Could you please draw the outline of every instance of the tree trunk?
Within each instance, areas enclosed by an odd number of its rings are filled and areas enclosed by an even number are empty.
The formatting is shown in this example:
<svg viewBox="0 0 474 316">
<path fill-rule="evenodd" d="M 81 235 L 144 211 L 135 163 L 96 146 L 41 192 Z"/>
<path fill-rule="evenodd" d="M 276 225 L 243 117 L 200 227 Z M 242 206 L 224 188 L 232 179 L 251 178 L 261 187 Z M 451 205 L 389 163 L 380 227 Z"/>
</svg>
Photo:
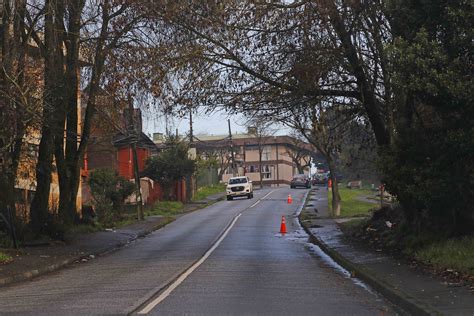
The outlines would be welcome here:
<svg viewBox="0 0 474 316">
<path fill-rule="evenodd" d="M 59 212 L 61 217 L 65 224 L 72 224 L 78 219 L 77 206 L 77 197 L 79 189 L 80 177 L 79 171 L 79 167 L 77 165 L 77 170 L 72 170 L 68 168 L 66 172 L 67 176 L 60 179 L 60 189 Z"/>
<path fill-rule="evenodd" d="M 0 204 L 3 206 L 9 206 L 11 210 L 15 210 L 16 194 L 15 188 L 18 169 L 26 126 L 25 122 L 28 118 L 27 111 L 28 101 L 20 96 L 25 91 L 18 91 L 24 87 L 25 54 L 26 44 L 25 32 L 26 28 L 24 24 L 26 1 L 19 1 L 11 2 L 7 1 L 2 4 L 3 8 L 2 26 L 1 61 L 3 70 L 0 77 L 1 83 L 0 94 L 0 126 L 3 143 L 0 147 L 0 151 L 3 157 L 3 176 L 0 180 Z"/>
<path fill-rule="evenodd" d="M 299 174 L 303 174 L 304 172 L 302 165 L 300 163 L 296 163 L 296 166 Z"/>
<path fill-rule="evenodd" d="M 60 200 L 59 211 L 62 218 L 67 224 L 72 224 L 77 217 L 77 197 L 80 180 L 80 166 L 82 158 L 78 153 L 78 98 L 79 84 L 78 80 L 79 72 L 79 44 L 80 20 L 83 8 L 83 1 L 74 1 L 69 4 L 69 24 L 68 31 L 66 35 L 66 48 L 67 53 L 66 57 L 65 80 L 68 84 L 65 88 L 65 100 L 66 114 L 62 124 L 66 126 L 66 142 L 65 146 L 61 142 L 57 142 L 60 147 L 55 149 L 57 160 L 63 161 L 63 168 L 58 168 L 60 187 Z M 58 138 L 64 139 L 64 135 L 58 134 Z"/>
<path fill-rule="evenodd" d="M 329 169 L 331 176 L 331 181 L 332 199 L 331 203 L 332 207 L 332 216 L 340 216 L 341 210 L 341 199 L 338 187 L 337 181 L 336 170 L 335 165 L 331 158 L 327 157 L 326 157 L 328 164 Z"/>
<path fill-rule="evenodd" d="M 49 122 L 51 122 L 51 112 L 45 107 L 43 114 L 43 119 L 44 121 L 41 133 L 41 139 L 39 147 L 38 158 L 36 169 L 36 190 L 30 208 L 30 227 L 34 233 L 39 234 L 42 232 L 48 215 L 50 188 L 52 177 L 53 146 L 52 133 Z"/>
<path fill-rule="evenodd" d="M 366 111 L 367 115 L 372 127 L 378 146 L 385 146 L 390 145 L 390 137 L 387 125 L 382 116 L 382 110 L 380 102 L 376 98 L 372 87 L 370 86 L 369 81 L 362 65 L 363 63 L 358 56 L 357 50 L 352 41 L 351 34 L 347 30 L 343 20 L 334 1 L 326 1 L 326 2 L 331 23 L 340 41 L 343 52 L 351 68 L 350 70 L 356 79 L 358 88 L 360 92 L 360 98 Z"/>
<path fill-rule="evenodd" d="M 332 206 L 332 215 L 337 217 L 341 215 L 341 200 L 338 187 L 336 178 L 335 176 L 331 176 L 332 180 L 332 202 L 331 200 Z"/>
<path fill-rule="evenodd" d="M 31 207 L 31 227 L 35 233 L 41 233 L 44 224 L 48 214 L 49 204 L 50 187 L 52 179 L 52 168 L 53 156 L 55 145 L 55 135 L 61 134 L 61 145 L 64 134 L 64 123 L 63 94 L 64 76 L 63 71 L 64 65 L 62 57 L 61 36 L 60 27 L 56 24 L 63 19 L 63 6 L 55 0 L 45 1 L 45 41 L 43 54 L 45 58 L 43 104 L 43 118 L 38 160 L 36 171 L 37 186 Z M 57 159 L 57 164 L 60 169 L 63 162 Z"/>
</svg>

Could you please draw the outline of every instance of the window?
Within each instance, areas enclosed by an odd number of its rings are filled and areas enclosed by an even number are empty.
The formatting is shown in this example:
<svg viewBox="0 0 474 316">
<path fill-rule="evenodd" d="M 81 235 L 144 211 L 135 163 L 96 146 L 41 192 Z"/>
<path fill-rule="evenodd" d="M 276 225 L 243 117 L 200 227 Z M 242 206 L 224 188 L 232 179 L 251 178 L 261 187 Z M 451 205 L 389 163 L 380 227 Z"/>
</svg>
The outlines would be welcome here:
<svg viewBox="0 0 474 316">
<path fill-rule="evenodd" d="M 274 168 L 274 166 L 272 165 L 264 165 L 262 169 L 263 179 L 271 179 L 272 177 L 272 171 Z"/>
<path fill-rule="evenodd" d="M 271 148 L 270 146 L 266 146 L 263 148 L 262 155 L 262 160 L 265 161 L 271 160 Z"/>
<path fill-rule="evenodd" d="M 245 150 L 248 151 L 254 151 L 259 149 L 258 146 L 258 145 L 251 144 L 247 144 L 246 146 L 245 144 Z"/>
<path fill-rule="evenodd" d="M 254 173 L 258 172 L 258 167 L 257 167 L 254 165 L 250 165 L 249 167 L 249 171 L 247 172 Z"/>
<path fill-rule="evenodd" d="M 247 179 L 246 177 L 244 178 L 232 178 L 229 180 L 229 184 L 236 184 L 247 183 Z"/>
</svg>

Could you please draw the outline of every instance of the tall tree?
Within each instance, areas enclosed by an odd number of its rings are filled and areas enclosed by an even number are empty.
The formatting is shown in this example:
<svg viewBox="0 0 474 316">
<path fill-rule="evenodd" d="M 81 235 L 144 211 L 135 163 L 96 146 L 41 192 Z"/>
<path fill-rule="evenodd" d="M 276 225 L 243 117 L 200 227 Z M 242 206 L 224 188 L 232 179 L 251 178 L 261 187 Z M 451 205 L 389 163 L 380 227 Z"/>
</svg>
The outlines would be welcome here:
<svg viewBox="0 0 474 316">
<path fill-rule="evenodd" d="M 313 154 L 307 147 L 308 143 L 304 142 L 301 138 L 300 134 L 296 132 L 291 135 L 291 147 L 287 149 L 286 154 L 291 158 L 293 162 L 296 166 L 298 174 L 303 174 L 305 169 L 311 166 L 311 159 Z"/>
<path fill-rule="evenodd" d="M 251 111 L 268 111 L 277 116 L 291 109 L 287 107 L 295 101 L 306 102 L 319 97 L 333 97 L 348 98 L 360 106 L 361 110 L 370 122 L 378 143 L 382 146 L 389 144 L 392 131 L 392 113 L 391 104 L 392 96 L 385 47 L 391 40 L 388 23 L 382 12 L 383 7 L 380 3 L 323 1 L 279 2 L 265 3 L 261 2 L 228 0 L 220 5 L 192 1 L 191 5 L 179 1 L 153 9 L 160 18 L 167 11 L 167 19 L 173 23 L 176 42 L 175 46 L 181 53 L 180 66 L 185 66 L 188 70 L 181 73 L 179 100 L 191 100 L 200 105 L 215 107 L 223 107 L 232 112 Z"/>
<path fill-rule="evenodd" d="M 52 179 L 52 170 L 53 154 L 54 150 L 53 141 L 54 128 L 63 130 L 63 126 L 59 125 L 58 117 L 61 112 L 55 112 L 57 105 L 62 103 L 63 83 L 61 74 L 64 63 L 62 58 L 61 43 L 58 37 L 58 33 L 60 28 L 56 23 L 62 22 L 63 7 L 57 5 L 55 0 L 46 0 L 44 7 L 44 41 L 38 41 L 40 35 L 32 36 L 35 38 L 44 58 L 44 78 L 43 101 L 43 111 L 41 133 L 41 140 L 39 146 L 37 167 L 36 168 L 36 189 L 30 210 L 30 223 L 32 230 L 38 233 L 42 232 L 46 223 L 49 206 L 49 201 L 50 187 Z"/>
<path fill-rule="evenodd" d="M 416 231 L 431 229 L 453 235 L 472 232 L 473 222 L 473 208 L 469 206 L 473 197 L 472 183 L 474 183 L 474 146 L 473 139 L 474 114 L 472 90 L 473 83 L 472 66 L 474 27 L 474 4 L 470 1 L 436 1 L 419 3 L 412 1 L 388 1 L 386 9 L 395 38 L 394 44 L 389 47 L 390 54 L 393 64 L 394 89 L 397 93 L 396 104 L 396 137 L 390 149 L 384 153 L 382 169 L 384 171 L 387 188 L 396 195 L 404 207 L 407 224 Z"/>
<path fill-rule="evenodd" d="M 264 152 L 272 136 L 276 133 L 276 129 L 273 128 L 274 123 L 270 121 L 265 121 L 257 119 L 251 119 L 247 124 L 252 132 L 256 142 L 258 152 L 259 172 L 260 188 L 263 188 L 263 181 L 264 177 L 263 166 L 264 168 L 263 161 L 264 163 L 263 156 Z M 267 160 L 268 158 L 264 159 Z"/>
<path fill-rule="evenodd" d="M 332 207 L 333 215 L 339 216 L 341 209 L 341 199 L 336 175 L 337 173 L 337 166 L 336 161 L 339 154 L 343 136 L 345 132 L 345 128 L 347 121 L 355 119 L 345 108 L 346 105 L 341 105 L 333 99 L 324 99 L 317 103 L 294 106 L 291 114 L 282 121 L 287 125 L 295 129 L 312 145 L 316 148 L 318 152 L 324 156 L 331 175 L 332 188 Z"/>
<path fill-rule="evenodd" d="M 37 103 L 33 97 L 36 90 L 31 87 L 31 79 L 36 80 L 33 72 L 27 72 L 26 53 L 29 36 L 25 23 L 26 1 L 3 1 L 0 7 L 2 18 L 2 27 L 0 36 L 1 44 L 0 99 L 0 166 L 3 175 L 0 180 L 0 207 L 10 206 L 11 210 L 15 208 L 15 188 L 25 134 L 28 128 L 38 121 Z"/>
<path fill-rule="evenodd" d="M 53 151 L 58 172 L 60 190 L 59 211 L 65 221 L 71 223 L 76 215 L 76 207 L 81 165 L 90 135 L 92 117 L 95 110 L 95 100 L 100 87 L 106 61 L 112 50 L 116 49 L 122 44 L 129 41 L 129 37 L 142 20 L 143 16 L 136 9 L 138 2 L 101 0 L 97 2 L 89 1 L 76 1 L 50 0 L 45 3 L 44 28 L 44 42 L 36 31 L 33 35 L 45 61 L 44 116 L 37 171 L 37 190 L 32 205 L 32 220 L 39 214 L 46 214 L 48 207 L 49 189 L 51 181 L 51 168 Z M 79 74 L 84 74 L 87 98 L 80 131 L 78 125 L 80 119 L 78 113 L 80 108 L 78 94 L 80 89 Z M 43 216 L 39 217 L 31 222 L 35 228 L 41 223 Z M 80 63 L 88 63 L 85 71 L 80 69 Z"/>
</svg>

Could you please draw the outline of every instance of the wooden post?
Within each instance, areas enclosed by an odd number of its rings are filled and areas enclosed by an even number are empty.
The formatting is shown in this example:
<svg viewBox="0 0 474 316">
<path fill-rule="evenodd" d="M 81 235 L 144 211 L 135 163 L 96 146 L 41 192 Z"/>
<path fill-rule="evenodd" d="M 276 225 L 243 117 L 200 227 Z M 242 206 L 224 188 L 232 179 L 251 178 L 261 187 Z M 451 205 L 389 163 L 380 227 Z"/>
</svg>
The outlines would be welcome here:
<svg viewBox="0 0 474 316">
<path fill-rule="evenodd" d="M 380 190 L 380 206 L 382 209 L 383 205 L 383 200 L 384 190 L 384 186 L 382 183 L 379 188 Z"/>
<path fill-rule="evenodd" d="M 132 139 L 131 146 L 133 158 L 133 165 L 134 177 L 136 186 L 137 194 L 136 192 L 137 200 L 136 198 L 137 206 L 137 214 L 138 220 L 143 220 L 144 218 L 141 190 L 141 186 L 139 173 L 137 151 L 137 143 L 139 139 L 139 132 L 135 130 L 134 117 L 134 110 L 133 103 L 131 97 L 129 97 L 129 112 L 130 116 L 129 135 L 132 135 L 134 139 Z"/>
</svg>

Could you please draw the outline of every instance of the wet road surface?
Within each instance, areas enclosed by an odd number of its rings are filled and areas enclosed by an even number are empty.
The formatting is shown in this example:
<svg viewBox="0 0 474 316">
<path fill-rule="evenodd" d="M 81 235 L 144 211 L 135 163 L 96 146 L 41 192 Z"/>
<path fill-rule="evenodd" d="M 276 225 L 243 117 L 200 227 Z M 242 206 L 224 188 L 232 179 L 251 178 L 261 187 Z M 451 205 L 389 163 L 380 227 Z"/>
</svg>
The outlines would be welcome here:
<svg viewBox="0 0 474 316">
<path fill-rule="evenodd" d="M 215 314 L 261 314 L 368 315 L 393 314 L 393 310 L 385 300 L 343 274 L 323 257 L 315 247 L 307 244 L 307 238 L 293 217 L 307 190 L 293 190 L 282 188 L 273 190 L 267 189 L 256 192 L 254 200 L 240 199 L 220 202 L 208 208 L 183 216 L 173 223 L 143 239 L 138 241 L 119 251 L 28 282 L 0 289 L 0 314 L 11 313 L 39 315 L 74 315 L 143 313 L 148 305 L 150 315 Z M 223 237 L 212 253 L 173 290 L 156 305 L 150 304 L 161 295 L 168 285 L 202 257 L 217 240 L 219 236 Z M 280 221 L 282 214 L 286 216 L 289 233 L 284 236 L 279 235 Z M 285 201 L 289 193 L 293 194 L 294 203 L 289 206 Z M 232 221 L 234 225 L 226 231 Z"/>
<path fill-rule="evenodd" d="M 231 313 L 269 315 L 281 314 L 298 315 L 378 315 L 391 312 L 386 302 L 360 285 L 357 285 L 329 262 L 321 259 L 317 248 L 307 244 L 307 236 L 300 230 L 292 215 L 296 212 L 298 204 L 286 205 L 287 193 L 295 194 L 295 202 L 299 202 L 306 190 L 276 190 L 256 206 L 244 211 L 222 243 L 207 260 L 164 300 L 151 311 L 150 315 L 177 314 L 199 314 L 203 315 Z M 281 215 L 286 215 L 289 234 L 282 237 L 279 233 Z"/>
</svg>

